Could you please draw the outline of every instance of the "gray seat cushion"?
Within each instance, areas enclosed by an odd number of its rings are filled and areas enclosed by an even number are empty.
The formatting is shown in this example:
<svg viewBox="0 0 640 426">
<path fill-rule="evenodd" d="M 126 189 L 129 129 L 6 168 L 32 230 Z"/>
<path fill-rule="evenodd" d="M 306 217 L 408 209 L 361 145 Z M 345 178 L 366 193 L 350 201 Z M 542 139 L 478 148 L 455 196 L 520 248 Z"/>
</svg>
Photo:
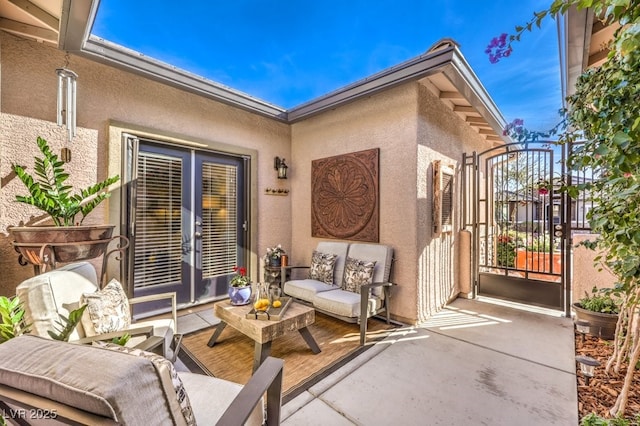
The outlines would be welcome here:
<svg viewBox="0 0 640 426">
<path fill-rule="evenodd" d="M 295 298 L 309 302 L 313 301 L 316 294 L 336 289 L 336 286 L 323 283 L 319 281 L 310 279 L 306 279 L 302 280 L 294 280 L 286 282 L 283 289 L 284 293 Z"/>
<path fill-rule="evenodd" d="M 360 305 L 361 295 L 348 291 L 337 289 L 331 291 L 323 292 L 316 295 L 313 302 L 313 307 L 334 314 L 350 318 L 355 318 L 360 316 Z M 382 307 L 382 299 L 373 295 L 369 297 L 368 316 L 370 316 Z"/>
<path fill-rule="evenodd" d="M 219 419 L 233 400 L 238 394 L 243 387 L 239 384 L 216 378 L 193 373 L 179 372 L 178 374 L 183 383 L 189 397 L 192 409 L 196 419 L 201 424 L 216 424 Z M 264 408 L 262 402 L 255 407 L 246 424 L 247 425 L 262 425 Z"/>
</svg>

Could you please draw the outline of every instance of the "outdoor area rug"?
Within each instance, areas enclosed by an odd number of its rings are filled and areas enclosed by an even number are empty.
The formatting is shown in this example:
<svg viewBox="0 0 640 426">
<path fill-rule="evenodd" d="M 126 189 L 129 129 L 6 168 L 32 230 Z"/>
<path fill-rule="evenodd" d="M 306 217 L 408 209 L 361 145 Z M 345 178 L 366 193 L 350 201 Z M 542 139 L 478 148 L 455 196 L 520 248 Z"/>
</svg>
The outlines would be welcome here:
<svg viewBox="0 0 640 426">
<path fill-rule="evenodd" d="M 394 327 L 376 319 L 370 319 L 368 323 L 367 342 L 365 346 L 359 346 L 359 325 L 348 323 L 316 312 L 316 321 L 308 328 L 321 349 L 320 354 L 314 354 L 297 331 L 272 341 L 271 356 L 284 359 L 283 402 L 287 402 L 325 377 L 353 358 L 372 346 L 372 342 L 386 337 Z M 199 331 L 184 337 L 182 343 L 181 357 L 193 372 L 200 372 L 241 384 L 246 384 L 252 373 L 254 350 L 254 341 L 227 325 L 213 348 L 208 348 L 207 343 L 215 329 L 214 327 Z"/>
</svg>

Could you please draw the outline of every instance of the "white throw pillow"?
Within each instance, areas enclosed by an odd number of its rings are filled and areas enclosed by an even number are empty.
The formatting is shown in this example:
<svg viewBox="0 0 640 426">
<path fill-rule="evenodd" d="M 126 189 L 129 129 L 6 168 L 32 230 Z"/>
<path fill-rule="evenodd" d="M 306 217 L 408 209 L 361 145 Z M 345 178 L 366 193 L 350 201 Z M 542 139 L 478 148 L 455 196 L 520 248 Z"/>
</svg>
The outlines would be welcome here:
<svg viewBox="0 0 640 426">
<path fill-rule="evenodd" d="M 81 298 L 80 305 L 88 304 L 82 318 L 82 324 L 84 328 L 86 336 L 93 336 L 110 332 L 122 330 L 130 327 L 131 323 L 131 317 L 128 299 L 120 283 L 113 278 L 104 288 L 93 293 L 84 293 Z"/>
</svg>

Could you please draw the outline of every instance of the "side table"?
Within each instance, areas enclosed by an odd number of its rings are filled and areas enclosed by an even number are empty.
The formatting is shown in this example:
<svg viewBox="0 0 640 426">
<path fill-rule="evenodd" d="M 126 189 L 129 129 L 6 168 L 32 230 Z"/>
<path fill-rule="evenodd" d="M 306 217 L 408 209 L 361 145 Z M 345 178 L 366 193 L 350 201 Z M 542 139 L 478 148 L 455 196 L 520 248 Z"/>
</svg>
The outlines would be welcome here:
<svg viewBox="0 0 640 426">
<path fill-rule="evenodd" d="M 265 266 L 264 275 L 264 281 L 267 285 L 269 287 L 276 285 L 280 288 L 281 280 L 281 267 Z M 287 271 L 287 278 L 289 278 L 290 271 Z"/>
<path fill-rule="evenodd" d="M 315 311 L 312 307 L 293 302 L 284 314 L 283 318 L 277 321 L 253 319 L 248 319 L 246 315 L 252 309 L 252 305 L 237 306 L 231 305 L 229 301 L 215 302 L 214 309 L 215 315 L 221 320 L 212 335 L 207 344 L 210 348 L 214 346 L 225 327 L 229 325 L 254 341 L 254 356 L 253 369 L 254 373 L 271 352 L 271 342 L 277 338 L 293 332 L 297 330 L 308 346 L 314 354 L 320 353 L 321 349 L 311 334 L 307 327 L 315 322 Z"/>
</svg>

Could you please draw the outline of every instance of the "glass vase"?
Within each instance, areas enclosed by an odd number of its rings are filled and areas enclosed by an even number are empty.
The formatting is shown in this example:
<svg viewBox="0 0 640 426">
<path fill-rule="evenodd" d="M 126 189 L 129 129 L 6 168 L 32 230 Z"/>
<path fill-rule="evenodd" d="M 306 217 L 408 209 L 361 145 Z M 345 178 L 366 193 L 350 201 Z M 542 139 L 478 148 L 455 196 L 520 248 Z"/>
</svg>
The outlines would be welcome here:
<svg viewBox="0 0 640 426">
<path fill-rule="evenodd" d="M 271 304 L 269 292 L 269 289 L 266 283 L 256 283 L 256 290 L 254 302 L 254 307 L 256 311 L 267 311 Z"/>
</svg>

